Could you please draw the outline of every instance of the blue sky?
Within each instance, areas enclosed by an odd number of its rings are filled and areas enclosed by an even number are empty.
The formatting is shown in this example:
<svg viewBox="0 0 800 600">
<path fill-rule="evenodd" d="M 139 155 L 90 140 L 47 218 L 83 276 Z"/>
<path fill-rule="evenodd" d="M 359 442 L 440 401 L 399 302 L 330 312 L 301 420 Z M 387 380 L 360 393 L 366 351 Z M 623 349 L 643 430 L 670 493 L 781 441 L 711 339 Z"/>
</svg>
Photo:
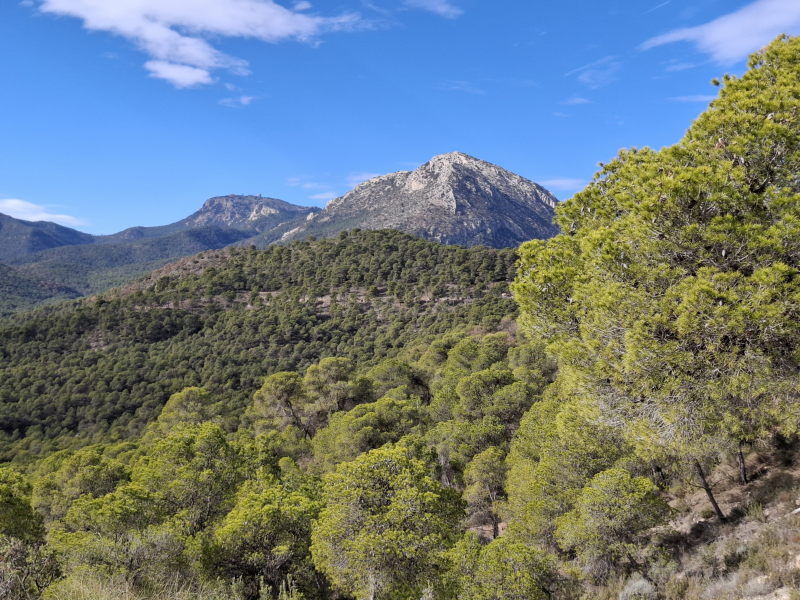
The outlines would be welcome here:
<svg viewBox="0 0 800 600">
<path fill-rule="evenodd" d="M 93 233 L 110 233 L 129 226 L 166 224 L 192 213 L 210 196 L 232 193 L 258 193 L 308 205 L 322 205 L 370 175 L 414 168 L 436 154 L 459 150 L 496 163 L 545 185 L 561 199 L 568 198 L 623 146 L 665 146 L 676 142 L 716 92 L 709 80 L 724 73 L 743 73 L 747 54 L 783 32 L 800 34 L 799 0 L 559 0 L 321 0 L 315 1 L 209 0 L 1 0 L 0 5 L 0 132 L 0 211 L 22 218 L 54 220 Z"/>
</svg>

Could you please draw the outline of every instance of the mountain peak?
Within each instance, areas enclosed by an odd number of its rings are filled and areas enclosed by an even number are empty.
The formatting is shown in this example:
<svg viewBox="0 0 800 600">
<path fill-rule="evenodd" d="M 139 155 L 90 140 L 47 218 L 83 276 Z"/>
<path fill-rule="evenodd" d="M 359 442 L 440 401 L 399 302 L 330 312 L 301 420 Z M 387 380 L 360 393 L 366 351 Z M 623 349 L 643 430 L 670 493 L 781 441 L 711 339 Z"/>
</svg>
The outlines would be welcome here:
<svg viewBox="0 0 800 600">
<path fill-rule="evenodd" d="M 492 164 L 467 154 L 457 151 L 447 153 L 438 155 L 433 157 L 424 165 L 450 165 L 457 164 L 473 166 L 490 165 Z"/>
<path fill-rule="evenodd" d="M 314 212 L 315 208 L 295 205 L 275 198 L 265 197 L 258 195 L 227 195 L 209 198 L 198 211 L 180 223 L 185 226 L 197 227 L 210 225 L 227 227 L 252 229 L 258 231 L 262 231 L 266 228 L 273 227 L 279 222 Z"/>
<path fill-rule="evenodd" d="M 551 193 L 537 184 L 498 166 L 461 152 L 451 152 L 436 156 L 413 171 L 402 171 L 374 178 L 360 184 L 354 190 L 332 201 L 327 207 L 304 224 L 286 234 L 283 239 L 294 239 L 308 235 L 327 236 L 352 228 L 375 229 L 395 229 L 442 243 L 502 247 L 515 246 L 528 239 L 550 237 L 558 231 L 552 221 L 557 200 Z"/>
</svg>

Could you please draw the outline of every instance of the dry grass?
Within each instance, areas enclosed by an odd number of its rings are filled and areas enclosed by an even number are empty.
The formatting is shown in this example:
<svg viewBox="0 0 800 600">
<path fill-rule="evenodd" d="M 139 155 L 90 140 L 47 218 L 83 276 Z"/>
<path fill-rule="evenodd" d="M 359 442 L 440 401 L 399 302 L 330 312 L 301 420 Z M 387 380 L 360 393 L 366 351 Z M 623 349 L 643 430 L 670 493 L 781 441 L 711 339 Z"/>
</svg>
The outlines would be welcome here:
<svg viewBox="0 0 800 600">
<path fill-rule="evenodd" d="M 243 596 L 236 587 L 219 584 L 204 584 L 190 587 L 171 582 L 164 583 L 156 588 L 145 591 L 134 588 L 126 579 L 102 577 L 88 569 L 82 569 L 71 574 L 65 579 L 49 587 L 43 596 L 43 600 L 242 600 Z"/>
</svg>

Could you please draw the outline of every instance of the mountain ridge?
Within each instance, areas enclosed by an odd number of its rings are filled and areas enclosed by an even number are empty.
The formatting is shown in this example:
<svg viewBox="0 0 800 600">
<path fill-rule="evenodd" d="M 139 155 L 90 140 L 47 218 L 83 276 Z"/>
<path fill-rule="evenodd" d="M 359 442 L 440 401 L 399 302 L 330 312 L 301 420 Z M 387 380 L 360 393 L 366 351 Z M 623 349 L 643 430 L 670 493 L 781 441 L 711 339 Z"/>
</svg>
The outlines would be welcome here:
<svg viewBox="0 0 800 600">
<path fill-rule="evenodd" d="M 125 283 L 173 261 L 207 250 L 252 245 L 260 248 L 312 237 L 331 237 L 353 229 L 376 230 L 391 229 L 445 245 L 511 247 L 533 238 L 548 238 L 559 231 L 552 221 L 557 200 L 545 187 L 496 165 L 457 151 L 433 157 L 415 170 L 391 173 L 368 180 L 321 208 L 296 205 L 276 198 L 259 195 L 227 195 L 208 198 L 196 212 L 176 222 L 160 226 L 132 227 L 110 235 L 95 236 L 48 222 L 26 222 L 0 214 L 0 262 L 14 269 L 14 297 L 0 290 L 0 314 L 47 301 L 46 289 L 60 290 L 59 295 L 89 295 Z"/>
<path fill-rule="evenodd" d="M 114 234 L 98 237 L 102 243 L 135 240 L 162 236 L 202 227 L 217 227 L 241 230 L 252 235 L 261 234 L 285 222 L 317 212 L 320 208 L 295 205 L 280 199 L 255 195 L 244 195 L 233 194 L 213 197 L 206 200 L 200 209 L 183 219 L 167 225 L 150 227 L 131 227 Z"/>
<path fill-rule="evenodd" d="M 0 262 L 7 263 L 27 255 L 46 249 L 70 245 L 76 245 L 92 243 L 94 236 L 48 221 L 30 221 L 16 218 L 0 212 Z"/>
<path fill-rule="evenodd" d="M 175 223 L 152 227 L 131 227 L 115 234 L 96 236 L 48 222 L 31 222 L 0 214 L 0 262 L 6 265 L 9 284 L 0 288 L 0 315 L 26 309 L 54 298 L 72 298 L 95 293 L 129 281 L 174 260 L 206 250 L 213 250 L 236 244 L 244 244 L 256 235 L 266 246 L 284 233 L 282 226 L 298 222 L 320 209 L 295 205 L 278 199 L 252 195 L 229 195 L 209 198 L 198 211 Z M 52 297 L 46 293 L 52 289 Z"/>
</svg>

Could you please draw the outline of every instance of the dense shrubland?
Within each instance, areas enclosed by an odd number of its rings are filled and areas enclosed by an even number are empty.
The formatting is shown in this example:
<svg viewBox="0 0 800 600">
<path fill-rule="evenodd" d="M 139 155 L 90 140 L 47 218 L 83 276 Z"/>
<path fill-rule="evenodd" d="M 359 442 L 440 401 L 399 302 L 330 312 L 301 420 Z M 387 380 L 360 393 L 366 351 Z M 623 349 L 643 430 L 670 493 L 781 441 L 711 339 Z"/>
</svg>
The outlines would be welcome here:
<svg viewBox="0 0 800 600">
<path fill-rule="evenodd" d="M 190 381 L 142 413 L 134 435 L 113 437 L 0 469 L 1 582 L 15 598 L 156 598 L 169 597 L 394 600 L 467 598 L 480 600 L 686 598 L 788 597 L 800 587 L 800 539 L 796 536 L 798 389 L 800 314 L 800 39 L 781 38 L 755 57 L 742 79 L 726 78 L 720 96 L 674 148 L 624 151 L 585 190 L 559 208 L 560 236 L 523 245 L 513 290 L 520 309 L 519 327 L 501 318 L 502 297 L 489 296 L 480 319 L 466 322 L 458 311 L 428 327 L 380 329 L 385 341 L 372 343 L 368 329 L 344 328 L 315 354 L 305 354 L 297 332 L 290 362 L 271 362 L 253 387 L 230 403 L 223 368 L 204 387 Z M 309 251 L 307 288 L 320 278 L 332 286 L 363 287 L 370 254 L 347 254 L 351 239 L 273 249 L 272 254 L 234 252 L 227 267 L 158 283 L 137 296 L 138 313 L 152 312 L 152 323 L 123 325 L 130 317 L 119 303 L 104 318 L 119 318 L 119 330 L 147 336 L 151 326 L 203 332 L 207 313 L 231 325 L 230 337 L 245 336 L 247 309 L 227 314 L 211 298 L 254 305 L 252 290 L 276 291 L 306 275 L 286 253 Z M 12 359 L 67 350 L 92 328 L 79 324 L 102 310 L 100 302 L 76 311 L 44 313 L 10 332 Z M 460 284 L 476 288 L 500 280 L 509 263 L 476 249 L 471 271 L 458 269 Z M 313 272 L 319 250 L 341 253 L 340 269 Z M 386 290 L 366 291 L 364 297 L 406 294 L 385 274 Z M 63 324 L 63 335 L 46 336 L 46 318 Z M 428 249 L 431 268 L 445 258 L 423 243 L 412 254 Z M 407 302 L 434 284 L 415 282 Z M 200 338 L 192 338 L 195 349 L 211 360 Z M 266 260 L 270 268 L 245 270 Z"/>
</svg>

